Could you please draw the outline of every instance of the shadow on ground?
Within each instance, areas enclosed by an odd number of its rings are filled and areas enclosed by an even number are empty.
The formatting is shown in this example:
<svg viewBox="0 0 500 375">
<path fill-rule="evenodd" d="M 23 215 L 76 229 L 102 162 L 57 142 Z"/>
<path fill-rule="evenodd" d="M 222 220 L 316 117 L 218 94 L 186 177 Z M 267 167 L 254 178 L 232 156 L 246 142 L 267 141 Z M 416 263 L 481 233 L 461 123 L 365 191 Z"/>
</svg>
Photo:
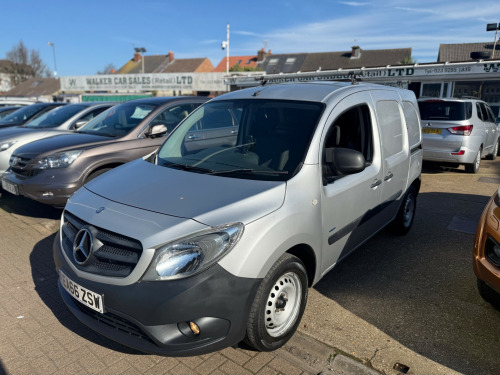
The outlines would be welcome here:
<svg viewBox="0 0 500 375">
<path fill-rule="evenodd" d="M 32 277 L 35 285 L 35 289 L 41 299 L 50 309 L 58 320 L 68 329 L 76 333 L 83 338 L 96 344 L 112 350 L 128 354 L 137 354 L 144 355 L 144 353 L 134 350 L 110 340 L 88 328 L 75 317 L 66 306 L 61 297 L 57 285 L 58 277 L 52 255 L 52 245 L 57 234 L 54 234 L 38 242 L 33 249 L 30 255 L 30 261 L 32 273 Z"/>
<path fill-rule="evenodd" d="M 435 361 L 465 374 L 498 374 L 498 350 L 500 331 L 500 313 L 481 299 L 476 289 L 476 281 L 472 268 L 472 258 L 473 234 L 481 213 L 488 200 L 486 196 L 442 193 L 423 193 L 418 196 L 417 213 L 413 228 L 405 237 L 393 237 L 387 230 L 378 234 L 332 270 L 315 286 L 316 290 L 340 304 L 344 308 L 383 331 L 410 349 Z M 467 230 L 462 231 L 450 224 L 460 218 L 460 222 L 469 224 Z"/>
<path fill-rule="evenodd" d="M 27 217 L 49 219 L 59 219 L 63 210 L 51 206 L 42 204 L 30 199 L 20 196 L 15 196 L 0 189 L 0 208 L 7 212 Z"/>
</svg>

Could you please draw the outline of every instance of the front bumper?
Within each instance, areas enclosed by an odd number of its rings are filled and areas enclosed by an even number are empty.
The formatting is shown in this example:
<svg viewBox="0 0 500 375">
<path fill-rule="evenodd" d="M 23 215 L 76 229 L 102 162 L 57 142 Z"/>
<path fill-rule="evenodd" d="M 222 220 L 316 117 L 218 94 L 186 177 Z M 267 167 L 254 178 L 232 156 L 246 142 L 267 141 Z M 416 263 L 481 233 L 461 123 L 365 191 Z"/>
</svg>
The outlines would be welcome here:
<svg viewBox="0 0 500 375">
<path fill-rule="evenodd" d="M 240 278 L 231 274 L 216 264 L 198 275 L 178 280 L 151 282 L 139 282 L 126 286 L 111 285 L 80 278 L 70 268 L 62 254 L 58 235 L 56 237 L 53 247 L 56 268 L 61 269 L 70 279 L 96 293 L 103 295 L 104 303 L 104 315 L 96 312 L 77 301 L 58 283 L 61 296 L 74 315 L 87 326 L 107 337 L 122 344 L 148 353 L 172 356 L 185 356 L 198 355 L 215 351 L 236 344 L 244 338 L 249 310 L 261 279 Z M 200 334 L 196 335 L 191 332 L 188 321 L 196 323 L 200 329 Z"/>
<path fill-rule="evenodd" d="M 487 284 L 498 293 L 500 294 L 500 268 L 489 260 L 486 253 L 486 249 L 494 243 L 500 244 L 500 208 L 495 204 L 492 198 L 484 210 L 479 223 L 474 241 L 473 267 L 476 277 Z"/>
<path fill-rule="evenodd" d="M 31 177 L 25 177 L 17 175 L 11 172 L 7 171 L 0 177 L 8 182 L 17 186 L 17 190 L 20 195 L 45 204 L 61 207 L 65 205 L 70 196 L 81 186 L 81 182 L 77 181 L 73 182 L 69 182 L 65 181 L 65 176 L 61 176 L 57 173 L 46 173 L 46 171 Z"/>
</svg>

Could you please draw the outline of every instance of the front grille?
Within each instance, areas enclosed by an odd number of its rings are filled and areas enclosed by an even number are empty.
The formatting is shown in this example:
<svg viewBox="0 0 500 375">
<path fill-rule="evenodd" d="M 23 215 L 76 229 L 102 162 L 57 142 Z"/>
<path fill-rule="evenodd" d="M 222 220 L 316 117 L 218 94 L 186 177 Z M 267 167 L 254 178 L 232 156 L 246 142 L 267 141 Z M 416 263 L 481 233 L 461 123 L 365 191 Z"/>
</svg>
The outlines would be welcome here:
<svg viewBox="0 0 500 375">
<path fill-rule="evenodd" d="M 81 270 L 89 273 L 113 277 L 126 277 L 131 273 L 137 264 L 143 251 L 141 243 L 137 240 L 93 226 L 65 210 L 62 231 L 62 247 L 67 256 L 76 267 Z M 93 245 L 89 259 L 83 264 L 77 263 L 73 255 L 73 243 L 78 232 L 84 228 L 91 232 L 93 239 Z"/>
<path fill-rule="evenodd" d="M 107 312 L 103 314 L 97 312 L 82 304 L 83 303 L 76 302 L 77 306 L 82 312 L 100 322 L 118 331 L 140 339 L 145 340 L 151 343 L 155 343 L 151 339 L 141 328 L 129 321 L 123 318 L 112 313 Z"/>
<path fill-rule="evenodd" d="M 25 177 L 32 177 L 39 173 L 40 171 L 41 170 L 35 169 L 26 169 L 26 168 L 32 159 L 32 158 L 28 157 L 16 156 L 12 155 L 14 156 L 11 156 L 10 161 L 11 171 L 17 175 Z"/>
</svg>

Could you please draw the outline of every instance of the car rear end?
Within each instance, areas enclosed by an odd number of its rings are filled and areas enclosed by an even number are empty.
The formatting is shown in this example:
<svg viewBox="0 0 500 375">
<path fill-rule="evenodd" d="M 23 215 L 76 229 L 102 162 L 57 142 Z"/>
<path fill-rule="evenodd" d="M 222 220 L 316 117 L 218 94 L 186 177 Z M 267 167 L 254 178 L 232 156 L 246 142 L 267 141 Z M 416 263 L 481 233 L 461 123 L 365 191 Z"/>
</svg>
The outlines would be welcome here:
<svg viewBox="0 0 500 375">
<path fill-rule="evenodd" d="M 484 138 L 484 128 L 475 115 L 475 110 L 472 101 L 455 100 L 429 99 L 419 101 L 419 107 L 421 116 L 423 155 L 424 160 L 448 163 L 463 164 L 470 164 L 474 163 Z"/>
</svg>

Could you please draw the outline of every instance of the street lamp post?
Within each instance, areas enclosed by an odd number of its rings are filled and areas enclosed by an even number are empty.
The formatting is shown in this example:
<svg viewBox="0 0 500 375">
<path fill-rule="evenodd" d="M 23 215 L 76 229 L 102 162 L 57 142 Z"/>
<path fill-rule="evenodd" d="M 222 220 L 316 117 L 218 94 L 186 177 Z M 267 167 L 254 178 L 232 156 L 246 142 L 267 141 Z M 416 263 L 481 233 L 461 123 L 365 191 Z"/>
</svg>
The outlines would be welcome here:
<svg viewBox="0 0 500 375">
<path fill-rule="evenodd" d="M 137 53 L 144 53 L 146 52 L 146 49 L 143 47 L 136 47 L 134 48 Z M 142 70 L 142 74 L 144 74 L 144 56 L 145 55 L 141 54 Z"/>
<path fill-rule="evenodd" d="M 57 77 L 57 71 L 56 58 L 55 47 L 54 43 L 49 41 L 47 44 L 52 47 L 53 52 L 54 66 L 54 76 Z"/>
<path fill-rule="evenodd" d="M 230 73 L 229 72 L 229 48 L 230 30 L 230 26 L 228 22 L 227 27 L 227 37 L 226 41 L 223 41 L 221 47 L 224 51 L 225 48 L 226 52 L 226 74 Z"/>
<path fill-rule="evenodd" d="M 487 25 L 486 31 L 495 31 L 495 33 L 493 49 L 491 57 L 491 59 L 493 59 L 495 55 L 496 46 L 497 42 L 497 35 L 498 31 L 500 28 L 500 24 L 498 23 L 491 23 Z"/>
</svg>

